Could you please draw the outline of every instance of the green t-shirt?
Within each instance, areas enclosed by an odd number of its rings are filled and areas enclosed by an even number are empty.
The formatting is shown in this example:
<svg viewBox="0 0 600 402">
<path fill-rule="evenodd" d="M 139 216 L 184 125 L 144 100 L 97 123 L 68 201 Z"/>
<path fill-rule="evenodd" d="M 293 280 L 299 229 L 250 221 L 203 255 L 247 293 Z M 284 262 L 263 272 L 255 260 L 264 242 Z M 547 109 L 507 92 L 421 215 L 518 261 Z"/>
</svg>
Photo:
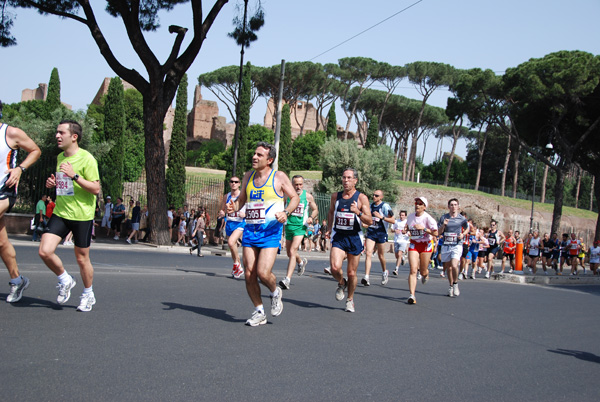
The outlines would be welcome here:
<svg viewBox="0 0 600 402">
<path fill-rule="evenodd" d="M 44 201 L 40 199 L 37 204 L 36 207 L 36 214 L 38 217 L 39 219 L 40 212 L 40 210 L 45 217 L 46 213 L 46 205 Z"/>
<path fill-rule="evenodd" d="M 96 196 L 83 189 L 79 184 L 59 172 L 60 166 L 63 162 L 70 162 L 73 167 L 74 172 L 84 179 L 90 181 L 99 181 L 98 165 L 96 159 L 87 151 L 80 148 L 75 155 L 68 157 L 64 157 L 64 152 L 59 154 L 57 160 L 57 171 L 56 175 L 57 185 L 57 194 L 56 205 L 53 213 L 62 218 L 77 221 L 88 221 L 94 218 L 96 200 Z"/>
<path fill-rule="evenodd" d="M 306 190 L 303 190 L 299 197 L 300 199 L 299 203 L 295 210 L 289 215 L 287 222 L 287 227 L 305 227 L 308 216 L 308 204 L 306 194 Z"/>
</svg>

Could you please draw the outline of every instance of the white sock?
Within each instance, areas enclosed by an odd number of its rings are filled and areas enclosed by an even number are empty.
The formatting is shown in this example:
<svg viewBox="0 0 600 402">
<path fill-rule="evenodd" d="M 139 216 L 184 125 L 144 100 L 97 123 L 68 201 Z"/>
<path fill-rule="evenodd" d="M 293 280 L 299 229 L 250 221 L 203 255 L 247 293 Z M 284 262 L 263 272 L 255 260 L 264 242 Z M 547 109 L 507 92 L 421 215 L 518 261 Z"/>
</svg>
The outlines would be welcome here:
<svg viewBox="0 0 600 402">
<path fill-rule="evenodd" d="M 90 288 L 84 288 L 83 294 L 93 293 L 93 286 L 88 287 Z"/>
<path fill-rule="evenodd" d="M 67 283 L 70 279 L 70 275 L 67 273 L 66 269 L 63 273 L 64 274 L 59 275 L 58 278 L 59 282 L 65 284 L 63 283 Z"/>
<path fill-rule="evenodd" d="M 275 297 L 278 293 L 279 291 L 280 293 L 280 288 L 278 287 L 277 286 L 275 291 L 270 293 L 271 298 L 272 297 Z"/>
<path fill-rule="evenodd" d="M 264 307 L 261 303 L 261 305 L 255 307 L 255 310 L 263 314 L 264 314 Z"/>
<path fill-rule="evenodd" d="M 395 269 L 397 272 L 399 270 L 399 266 L 396 266 Z"/>
<path fill-rule="evenodd" d="M 364 279 L 369 280 L 369 275 L 365 275 L 364 278 Z"/>
<path fill-rule="evenodd" d="M 291 278 L 286 276 L 285 279 L 288 279 L 286 280 L 291 281 Z"/>
</svg>

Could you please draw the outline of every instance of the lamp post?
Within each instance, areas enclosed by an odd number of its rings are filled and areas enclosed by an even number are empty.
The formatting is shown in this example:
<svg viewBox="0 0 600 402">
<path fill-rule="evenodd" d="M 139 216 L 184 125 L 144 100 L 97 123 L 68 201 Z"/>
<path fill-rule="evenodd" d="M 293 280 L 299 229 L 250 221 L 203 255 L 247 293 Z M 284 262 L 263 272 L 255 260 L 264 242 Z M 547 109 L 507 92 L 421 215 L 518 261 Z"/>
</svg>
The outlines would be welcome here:
<svg viewBox="0 0 600 402">
<path fill-rule="evenodd" d="M 534 158 L 534 178 L 533 182 L 532 201 L 531 205 L 530 226 L 530 233 L 533 233 L 533 221 L 534 209 L 535 197 L 536 187 L 537 175 L 538 155 L 537 153 L 533 154 Z M 553 150 L 553 145 L 550 138 L 548 143 L 546 144 L 545 148 L 548 152 Z M 539 145 L 541 130 L 538 134 L 536 148 L 539 148 Z"/>
</svg>

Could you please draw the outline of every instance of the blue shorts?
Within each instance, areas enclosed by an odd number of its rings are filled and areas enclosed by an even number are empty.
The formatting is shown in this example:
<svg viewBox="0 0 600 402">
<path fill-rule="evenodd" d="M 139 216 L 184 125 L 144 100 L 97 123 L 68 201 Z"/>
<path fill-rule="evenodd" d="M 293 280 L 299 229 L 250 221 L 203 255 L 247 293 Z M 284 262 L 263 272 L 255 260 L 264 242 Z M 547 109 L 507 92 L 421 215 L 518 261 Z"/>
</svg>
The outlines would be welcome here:
<svg viewBox="0 0 600 402">
<path fill-rule="evenodd" d="M 495 246 L 487 249 L 487 255 L 493 254 L 495 256 L 497 255 L 499 250 L 499 246 Z"/>
<path fill-rule="evenodd" d="M 232 221 L 227 221 L 226 224 L 226 235 L 229 236 L 236 230 L 244 230 L 245 224 L 244 220 L 240 222 Z"/>
<path fill-rule="evenodd" d="M 284 224 L 278 223 L 264 229 L 255 231 L 251 228 L 258 225 L 245 225 L 242 240 L 242 246 L 245 247 L 268 248 L 279 248 L 281 244 L 283 225 Z"/>
<path fill-rule="evenodd" d="M 376 243 L 387 243 L 388 239 L 388 236 L 386 232 L 374 231 L 367 231 L 366 238 L 372 240 Z"/>
<path fill-rule="evenodd" d="M 332 248 L 335 247 L 340 249 L 351 255 L 360 255 L 363 250 L 363 244 L 359 235 L 347 235 L 336 233 L 333 238 L 331 244 Z"/>
</svg>

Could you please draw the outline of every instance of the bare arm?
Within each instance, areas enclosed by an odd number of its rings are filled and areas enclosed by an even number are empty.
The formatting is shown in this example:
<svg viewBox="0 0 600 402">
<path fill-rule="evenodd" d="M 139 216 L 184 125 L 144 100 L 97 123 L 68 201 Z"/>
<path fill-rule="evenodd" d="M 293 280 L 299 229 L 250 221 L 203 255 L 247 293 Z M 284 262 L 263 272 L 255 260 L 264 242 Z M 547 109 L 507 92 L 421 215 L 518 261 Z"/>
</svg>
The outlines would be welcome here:
<svg viewBox="0 0 600 402">
<path fill-rule="evenodd" d="M 362 212 L 362 215 L 358 216 L 362 224 L 371 225 L 373 221 L 367 196 L 361 193 L 358 198 L 358 202 L 356 206 L 356 210 L 352 210 L 351 206 L 351 211 L 357 214 L 357 215 Z"/>
<path fill-rule="evenodd" d="M 314 200 L 314 198 L 311 194 L 307 193 L 307 200 L 309 205 L 311 209 L 311 216 L 307 219 L 311 220 L 307 222 L 309 223 L 313 223 L 314 221 L 318 216 L 318 209 L 317 205 Z"/>
<path fill-rule="evenodd" d="M 41 155 L 41 151 L 32 139 L 28 137 L 24 131 L 16 127 L 8 126 L 6 133 L 7 143 L 11 148 L 19 148 L 25 150 L 28 154 L 27 156 L 19 166 L 7 170 L 8 178 L 6 182 L 7 187 L 12 187 L 18 184 L 22 173 L 21 167 L 27 169 L 37 161 Z"/>
<path fill-rule="evenodd" d="M 333 193 L 330 200 L 330 207 L 328 213 L 328 225 L 327 229 L 326 234 L 325 233 L 326 238 L 330 238 L 331 233 L 332 229 L 335 225 L 334 216 L 335 210 L 335 206 L 337 193 Z"/>
<path fill-rule="evenodd" d="M 278 212 L 275 215 L 277 220 L 282 223 L 286 222 L 288 214 L 294 211 L 297 207 L 299 203 L 300 199 L 287 175 L 285 173 L 278 171 L 275 176 L 276 184 L 278 181 L 280 191 L 283 192 L 284 196 L 288 197 L 290 201 L 284 211 Z"/>
</svg>

